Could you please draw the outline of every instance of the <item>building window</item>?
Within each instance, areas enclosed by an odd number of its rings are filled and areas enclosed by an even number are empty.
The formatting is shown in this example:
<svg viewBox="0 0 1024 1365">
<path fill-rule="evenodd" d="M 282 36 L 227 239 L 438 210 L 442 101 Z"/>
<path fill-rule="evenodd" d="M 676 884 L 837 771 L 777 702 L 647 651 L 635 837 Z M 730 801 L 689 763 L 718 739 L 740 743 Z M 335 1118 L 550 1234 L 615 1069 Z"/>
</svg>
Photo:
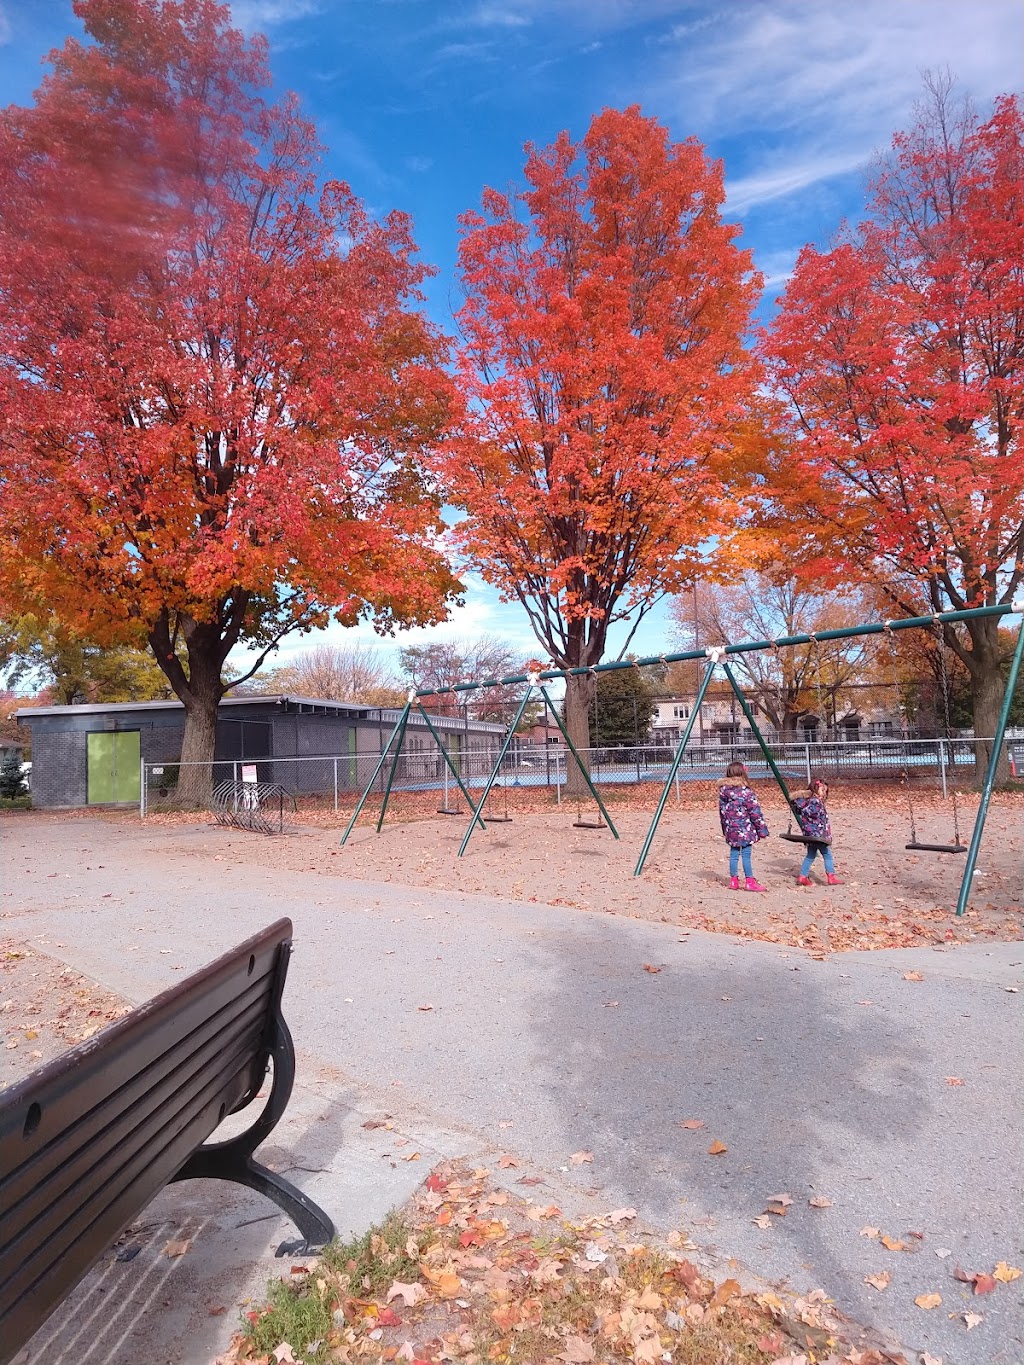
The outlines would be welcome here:
<svg viewBox="0 0 1024 1365">
<path fill-rule="evenodd" d="M 676 719 L 680 719 L 685 720 L 689 719 L 690 711 L 689 707 L 685 705 L 677 705 L 673 707 L 673 717 Z"/>
</svg>

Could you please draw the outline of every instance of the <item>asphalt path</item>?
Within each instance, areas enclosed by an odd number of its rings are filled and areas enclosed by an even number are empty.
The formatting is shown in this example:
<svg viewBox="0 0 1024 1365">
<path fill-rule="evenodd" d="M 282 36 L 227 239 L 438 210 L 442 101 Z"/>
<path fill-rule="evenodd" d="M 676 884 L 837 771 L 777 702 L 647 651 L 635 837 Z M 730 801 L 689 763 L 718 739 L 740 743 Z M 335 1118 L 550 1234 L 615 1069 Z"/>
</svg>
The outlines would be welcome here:
<svg viewBox="0 0 1024 1365">
<path fill-rule="evenodd" d="M 822 962 L 792 949 L 557 907 L 274 870 L 219 859 L 241 836 L 209 828 L 154 830 L 78 819 L 0 824 L 0 933 L 31 942 L 134 1001 L 142 1001 L 283 913 L 295 922 L 295 947 L 285 1001 L 303 1075 L 333 1076 L 414 1132 L 447 1133 L 433 1149 L 481 1148 L 508 1152 L 575 1185 L 596 1210 L 631 1204 L 658 1229 L 682 1228 L 713 1255 L 734 1259 L 762 1278 L 801 1290 L 820 1287 L 850 1316 L 950 1365 L 1019 1365 L 1024 1359 L 1024 1277 L 977 1298 L 951 1272 L 1024 1264 L 1024 1028 L 1024 944 L 991 944 L 836 955 Z M 756 1225 L 772 1195 L 791 1196 L 787 1216 Z M 930 1311 L 915 1306 L 914 1297 L 939 1292 L 943 1303 Z M 894 1252 L 860 1230 L 873 1229 L 905 1245 Z M 863 1280 L 884 1270 L 893 1278 L 883 1292 Z M 584 1148 L 594 1162 L 573 1167 L 567 1158 Z M 968 1333 L 965 1312 L 983 1317 Z"/>
</svg>

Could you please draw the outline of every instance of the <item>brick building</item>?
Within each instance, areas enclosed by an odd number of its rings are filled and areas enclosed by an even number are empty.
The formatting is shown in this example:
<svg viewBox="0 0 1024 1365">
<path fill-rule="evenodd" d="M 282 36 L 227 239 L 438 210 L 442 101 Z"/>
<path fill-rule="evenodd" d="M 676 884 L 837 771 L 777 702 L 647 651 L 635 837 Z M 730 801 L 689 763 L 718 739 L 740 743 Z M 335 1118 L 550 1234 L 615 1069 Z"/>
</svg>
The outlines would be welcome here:
<svg viewBox="0 0 1024 1365">
<path fill-rule="evenodd" d="M 32 798 L 35 807 L 56 808 L 140 803 L 142 764 L 172 767 L 180 760 L 185 715 L 179 701 L 42 707 L 19 710 L 16 718 L 32 732 Z M 256 766 L 260 781 L 279 781 L 294 791 L 313 791 L 323 779 L 315 764 L 275 763 L 275 759 L 331 757 L 343 760 L 336 766 L 341 789 L 358 789 L 392 731 L 399 712 L 332 700 L 279 695 L 224 698 L 219 707 L 215 750 L 216 780 L 234 775 L 241 764 Z M 503 727 L 454 717 L 430 717 L 452 753 L 464 747 L 497 751 Z M 413 711 L 402 752 L 422 755 L 421 766 L 435 768 L 442 762 L 424 721 Z"/>
</svg>

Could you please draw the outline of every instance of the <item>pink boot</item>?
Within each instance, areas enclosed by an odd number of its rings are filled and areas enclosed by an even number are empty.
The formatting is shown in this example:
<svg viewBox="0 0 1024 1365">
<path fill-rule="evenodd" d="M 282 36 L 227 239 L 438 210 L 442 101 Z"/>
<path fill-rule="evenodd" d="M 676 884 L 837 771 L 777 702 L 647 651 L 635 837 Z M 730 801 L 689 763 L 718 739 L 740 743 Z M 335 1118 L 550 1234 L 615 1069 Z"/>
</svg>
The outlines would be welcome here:
<svg viewBox="0 0 1024 1365">
<path fill-rule="evenodd" d="M 843 885 L 843 882 L 838 877 L 833 874 L 827 874 L 827 881 L 828 885 Z"/>
<path fill-rule="evenodd" d="M 797 879 L 797 885 L 802 886 L 811 886 L 814 884 L 809 877 L 800 875 Z"/>
<path fill-rule="evenodd" d="M 757 882 L 756 878 L 752 877 L 748 877 L 746 880 L 746 890 L 750 892 L 765 892 L 766 888 Z"/>
<path fill-rule="evenodd" d="M 740 889 L 739 876 L 730 876 L 730 890 L 737 891 Z"/>
</svg>

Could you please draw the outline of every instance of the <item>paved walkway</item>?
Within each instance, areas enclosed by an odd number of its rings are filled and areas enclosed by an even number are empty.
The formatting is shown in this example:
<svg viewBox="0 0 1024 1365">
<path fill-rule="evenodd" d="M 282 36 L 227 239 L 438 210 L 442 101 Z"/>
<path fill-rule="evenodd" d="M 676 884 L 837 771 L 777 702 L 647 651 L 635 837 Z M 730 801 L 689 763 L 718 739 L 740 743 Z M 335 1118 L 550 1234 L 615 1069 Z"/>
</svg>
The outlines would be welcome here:
<svg viewBox="0 0 1024 1365">
<path fill-rule="evenodd" d="M 1024 1073 L 1024 944 L 848 954 L 817 962 L 792 950 L 554 907 L 299 874 L 272 873 L 215 859 L 228 835 L 213 829 L 139 830 L 91 820 L 5 823 L 0 829 L 0 931 L 35 944 L 134 1000 L 142 1000 L 283 913 L 295 922 L 295 950 L 285 999 L 306 1094 L 276 1145 L 313 1170 L 300 1179 L 315 1196 L 345 1210 L 345 1161 L 384 1172 L 364 1182 L 381 1208 L 402 1200 L 425 1166 L 402 1162 L 391 1133 L 359 1128 L 361 1115 L 387 1111 L 427 1161 L 436 1153 L 510 1151 L 567 1186 L 565 1197 L 595 1210 L 631 1203 L 655 1226 L 687 1228 L 701 1244 L 771 1280 L 824 1289 L 850 1315 L 952 1365 L 1018 1365 L 1024 1358 L 1024 1278 L 976 1299 L 949 1272 L 1023 1263 L 1024 1158 L 1020 1118 Z M 207 1345 L 225 1337 L 235 1310 L 229 1298 L 227 1322 L 166 1359 L 201 1365 Z M 793 1196 L 788 1216 L 763 1229 L 753 1221 L 780 1191 Z M 894 1253 L 858 1232 L 867 1225 L 908 1244 Z M 891 1270 L 891 1287 L 879 1294 L 862 1278 Z M 566 1169 L 570 1152 L 592 1149 L 594 1164 Z M 247 1196 L 219 1192 L 217 1209 L 239 1209 Z M 943 1306 L 924 1312 L 912 1300 L 936 1290 Z M 961 1313 L 984 1315 L 969 1336 Z M 706 1154 L 712 1138 L 729 1147 L 721 1157 Z M 808 1207 L 814 1194 L 833 1201 L 827 1209 Z M 678 1126 L 689 1117 L 704 1120 L 700 1131 Z"/>
</svg>

